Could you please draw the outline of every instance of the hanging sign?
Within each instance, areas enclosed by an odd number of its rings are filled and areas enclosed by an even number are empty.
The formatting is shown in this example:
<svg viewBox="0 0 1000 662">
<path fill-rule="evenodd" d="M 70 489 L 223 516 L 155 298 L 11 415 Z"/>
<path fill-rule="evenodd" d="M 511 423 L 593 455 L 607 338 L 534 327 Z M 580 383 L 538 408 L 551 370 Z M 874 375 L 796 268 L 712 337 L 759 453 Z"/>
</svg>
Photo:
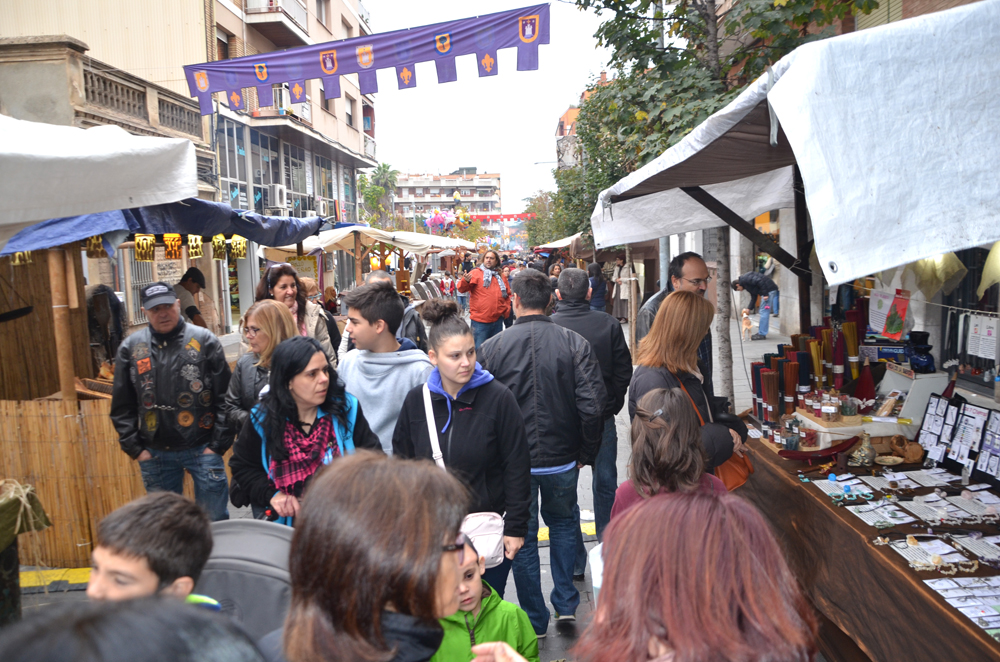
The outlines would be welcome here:
<svg viewBox="0 0 1000 662">
<path fill-rule="evenodd" d="M 22 251 L 20 252 L 15 252 L 12 257 L 12 266 L 21 266 L 33 263 L 32 252 L 30 251 Z"/>
<path fill-rule="evenodd" d="M 88 237 L 85 241 L 85 249 L 87 257 L 95 259 L 108 257 L 108 256 L 103 244 L 103 235 L 94 235 L 96 236 Z"/>
<path fill-rule="evenodd" d="M 245 259 L 247 255 L 247 239 L 237 235 L 233 235 L 230 242 L 231 254 L 234 259 Z"/>
<path fill-rule="evenodd" d="M 213 260 L 226 260 L 226 242 L 223 234 L 217 234 L 212 237 Z"/>
<path fill-rule="evenodd" d="M 212 114 L 212 93 L 223 92 L 234 108 L 243 108 L 243 88 L 256 88 L 262 105 L 271 99 L 272 84 L 288 83 L 291 90 L 307 79 L 322 79 L 325 99 L 340 97 L 340 76 L 357 73 L 361 95 L 378 92 L 376 73 L 378 69 L 393 69 L 399 89 L 415 87 L 415 63 L 434 61 L 439 84 L 457 80 L 455 58 L 464 55 L 475 56 L 480 77 L 497 75 L 497 53 L 499 49 L 517 48 L 517 71 L 538 70 L 538 45 L 549 44 L 550 22 L 549 4 L 540 5 L 419 27 L 358 37 L 262 54 L 185 66 L 185 74 L 191 95 L 198 98 L 202 116 Z"/>
<path fill-rule="evenodd" d="M 181 248 L 182 244 L 181 234 L 169 233 L 163 235 L 163 239 L 165 247 L 165 251 L 164 258 L 167 260 L 180 260 L 182 256 Z"/>
<path fill-rule="evenodd" d="M 202 258 L 203 254 L 202 237 L 198 235 L 194 235 L 188 234 L 188 255 L 189 259 Z"/>
<path fill-rule="evenodd" d="M 155 246 L 156 244 L 155 235 L 147 234 L 135 234 L 135 261 L 150 262 L 154 261 Z"/>
</svg>

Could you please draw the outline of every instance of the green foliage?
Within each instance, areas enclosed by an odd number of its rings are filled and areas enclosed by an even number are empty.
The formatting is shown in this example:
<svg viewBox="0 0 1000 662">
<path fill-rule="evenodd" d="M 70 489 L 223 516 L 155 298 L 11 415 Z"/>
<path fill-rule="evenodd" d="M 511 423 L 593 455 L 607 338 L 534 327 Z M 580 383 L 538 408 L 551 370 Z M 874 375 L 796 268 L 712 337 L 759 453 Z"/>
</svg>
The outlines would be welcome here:
<svg viewBox="0 0 1000 662">
<path fill-rule="evenodd" d="M 536 213 L 536 218 L 526 221 L 525 226 L 528 237 L 528 246 L 536 246 L 563 237 L 558 234 L 559 230 L 554 220 L 554 206 L 553 195 L 549 192 L 540 190 L 523 200 L 526 204 L 524 213 Z"/>
</svg>

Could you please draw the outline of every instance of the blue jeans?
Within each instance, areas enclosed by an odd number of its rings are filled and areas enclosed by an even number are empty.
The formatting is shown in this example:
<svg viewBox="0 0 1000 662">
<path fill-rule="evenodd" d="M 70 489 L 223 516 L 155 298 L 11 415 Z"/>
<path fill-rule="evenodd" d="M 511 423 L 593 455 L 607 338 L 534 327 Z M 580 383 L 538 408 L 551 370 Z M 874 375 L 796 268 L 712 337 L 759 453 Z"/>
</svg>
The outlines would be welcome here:
<svg viewBox="0 0 1000 662">
<path fill-rule="evenodd" d="M 599 542 L 603 542 L 603 532 L 609 522 L 617 487 L 617 431 L 614 416 L 606 420 L 601 443 L 592 471 L 592 481 L 596 534 Z M 579 575 L 585 572 L 587 560 L 587 551 L 584 545 L 582 533 L 578 527 L 577 548 L 574 566 L 574 574 Z"/>
<path fill-rule="evenodd" d="M 459 306 L 461 311 L 468 311 L 468 307 L 469 297 L 467 293 L 458 293 L 457 296 Z"/>
<path fill-rule="evenodd" d="M 205 454 L 206 445 L 202 445 L 191 449 L 172 451 L 148 449 L 153 458 L 139 463 L 143 480 L 147 493 L 157 491 L 171 491 L 179 494 L 183 494 L 183 473 L 185 469 L 191 474 L 194 484 L 196 501 L 204 508 L 212 521 L 229 520 L 228 506 L 229 500 L 229 492 L 223 457 L 214 453 Z"/>
<path fill-rule="evenodd" d="M 536 634 L 547 632 L 550 615 L 541 590 L 541 576 L 537 537 L 538 532 L 539 494 L 541 495 L 541 514 L 549 528 L 549 543 L 551 570 L 554 586 L 550 596 L 551 605 L 560 615 L 574 615 L 581 598 L 572 580 L 576 541 L 575 531 L 579 531 L 579 518 L 576 510 L 578 469 L 574 468 L 561 474 L 531 476 L 531 497 L 528 532 L 523 546 L 513 561 L 514 578 L 519 603 L 528 615 Z"/>
<path fill-rule="evenodd" d="M 471 326 L 474 336 L 475 346 L 477 353 L 484 342 L 503 331 L 504 327 L 502 317 L 491 323 L 484 323 L 471 320 Z"/>
<path fill-rule="evenodd" d="M 771 291 L 767 296 L 766 299 L 761 301 L 759 327 L 759 335 L 766 336 L 769 330 L 769 318 L 772 313 L 778 315 L 779 290 Z"/>
<path fill-rule="evenodd" d="M 483 581 L 486 581 L 496 592 L 501 599 L 504 599 L 505 590 L 512 565 L 512 561 L 505 557 L 501 564 L 492 568 L 486 569 L 482 576 Z"/>
</svg>

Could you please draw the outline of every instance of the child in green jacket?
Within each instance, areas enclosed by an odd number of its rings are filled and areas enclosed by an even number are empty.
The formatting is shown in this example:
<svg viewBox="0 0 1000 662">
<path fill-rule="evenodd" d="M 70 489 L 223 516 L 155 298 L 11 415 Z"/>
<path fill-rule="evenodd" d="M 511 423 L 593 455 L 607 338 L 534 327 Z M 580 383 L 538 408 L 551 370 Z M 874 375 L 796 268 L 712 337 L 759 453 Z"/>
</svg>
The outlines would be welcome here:
<svg viewBox="0 0 1000 662">
<path fill-rule="evenodd" d="M 459 590 L 459 611 L 453 615 L 439 621 L 445 631 L 441 646 L 429 662 L 469 662 L 475 658 L 471 650 L 472 646 L 490 642 L 506 642 L 530 662 L 539 662 L 537 637 L 526 613 L 516 605 L 502 600 L 490 586 L 481 579 L 485 569 L 485 561 L 471 545 L 467 543 L 465 553 L 466 562 L 461 568 L 461 582 Z"/>
</svg>

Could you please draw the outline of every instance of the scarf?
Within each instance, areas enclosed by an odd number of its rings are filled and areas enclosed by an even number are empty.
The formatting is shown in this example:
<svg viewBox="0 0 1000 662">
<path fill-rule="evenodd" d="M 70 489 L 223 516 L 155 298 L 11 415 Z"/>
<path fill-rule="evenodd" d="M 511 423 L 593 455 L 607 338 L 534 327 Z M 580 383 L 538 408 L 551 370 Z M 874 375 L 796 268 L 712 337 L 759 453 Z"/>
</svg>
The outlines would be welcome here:
<svg viewBox="0 0 1000 662">
<path fill-rule="evenodd" d="M 290 310 L 294 321 L 299 329 L 300 335 L 307 338 L 308 334 L 307 329 L 304 320 L 300 322 L 298 316 L 298 308 L 299 306 L 297 299 Z"/>
<path fill-rule="evenodd" d="M 286 421 L 283 443 L 288 453 L 288 457 L 281 461 L 271 460 L 270 473 L 277 489 L 287 494 L 300 497 L 307 482 L 325 462 L 326 456 L 335 457 L 339 456 L 339 448 L 335 440 L 335 435 L 331 416 L 321 416 L 315 421 L 309 434 L 305 435 L 290 421 Z M 332 438 L 335 443 L 329 443 Z"/>
<path fill-rule="evenodd" d="M 486 268 L 483 264 L 479 268 L 483 273 L 483 286 L 488 289 L 494 276 L 496 276 L 500 286 L 502 296 L 507 297 L 507 289 L 503 279 L 498 273 Z"/>
<path fill-rule="evenodd" d="M 455 400 L 447 393 L 443 387 L 439 370 L 438 368 L 434 368 L 428 379 L 427 384 L 429 390 L 433 393 L 437 393 L 444 396 L 448 410 L 448 418 L 441 432 L 444 433 L 448 428 L 452 419 L 452 402 Z M 463 393 L 473 388 L 476 388 L 492 381 L 494 377 L 491 373 L 483 369 L 477 361 L 471 380 L 458 391 L 459 397 Z"/>
</svg>

